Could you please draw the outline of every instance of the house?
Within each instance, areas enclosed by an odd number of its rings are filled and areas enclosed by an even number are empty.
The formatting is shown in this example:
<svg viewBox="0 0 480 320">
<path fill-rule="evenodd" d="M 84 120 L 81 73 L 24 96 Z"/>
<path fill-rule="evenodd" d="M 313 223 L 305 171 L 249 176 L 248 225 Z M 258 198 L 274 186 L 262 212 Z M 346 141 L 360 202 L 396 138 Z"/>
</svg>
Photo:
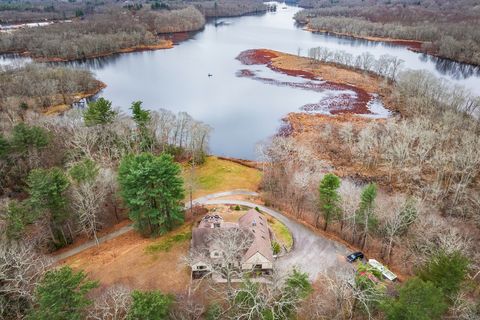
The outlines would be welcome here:
<svg viewBox="0 0 480 320">
<path fill-rule="evenodd" d="M 228 261 L 230 268 L 234 268 L 241 272 L 255 271 L 267 274 L 271 273 L 273 266 L 273 253 L 271 245 L 271 232 L 265 217 L 255 210 L 249 210 L 246 214 L 239 219 L 238 223 L 225 222 L 221 216 L 217 215 L 206 215 L 200 222 L 197 228 L 192 230 L 191 256 L 192 258 L 191 264 L 193 278 L 201 277 L 213 270 L 216 266 L 220 267 Z M 231 234 L 236 234 L 238 246 L 233 243 L 229 244 L 227 239 Z M 246 234 L 248 239 L 240 239 L 239 234 Z M 228 259 L 224 259 L 227 255 Z"/>
<path fill-rule="evenodd" d="M 273 270 L 273 254 L 271 242 L 271 236 L 267 221 L 260 213 L 255 210 L 249 210 L 246 214 L 239 219 L 239 227 L 242 228 L 248 229 L 252 232 L 254 236 L 252 245 L 248 249 L 244 256 L 242 258 L 241 265 L 243 270 Z"/>
</svg>

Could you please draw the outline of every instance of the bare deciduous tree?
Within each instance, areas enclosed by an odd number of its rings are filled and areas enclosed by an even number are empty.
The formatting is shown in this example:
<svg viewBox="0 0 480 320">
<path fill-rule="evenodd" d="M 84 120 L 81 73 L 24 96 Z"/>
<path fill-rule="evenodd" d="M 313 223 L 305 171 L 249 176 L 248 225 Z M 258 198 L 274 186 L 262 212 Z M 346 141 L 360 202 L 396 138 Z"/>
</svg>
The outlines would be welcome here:
<svg viewBox="0 0 480 320">
<path fill-rule="evenodd" d="M 97 298 L 95 300 L 94 305 L 90 309 L 88 313 L 87 319 L 92 320 L 123 320 L 127 319 L 128 311 L 132 302 L 131 294 L 131 290 L 121 285 L 117 285 L 108 288 Z"/>
<path fill-rule="evenodd" d="M 102 214 L 103 209 L 103 205 L 105 201 L 107 189 L 104 183 L 102 175 L 100 175 L 93 181 L 88 181 L 72 186 L 71 194 L 72 202 L 71 200 L 72 206 L 78 218 L 80 230 L 89 237 L 94 238 L 98 246 L 97 232 L 101 227 L 101 220 L 99 216 Z"/>
<path fill-rule="evenodd" d="M 0 311 L 2 311 L 4 316 L 13 315 L 21 318 L 25 311 L 31 307 L 33 303 L 35 287 L 51 264 L 53 262 L 45 256 L 36 252 L 32 245 L 20 242 L 14 243 L 13 242 L 7 243 L 3 239 L 0 243 Z"/>
</svg>

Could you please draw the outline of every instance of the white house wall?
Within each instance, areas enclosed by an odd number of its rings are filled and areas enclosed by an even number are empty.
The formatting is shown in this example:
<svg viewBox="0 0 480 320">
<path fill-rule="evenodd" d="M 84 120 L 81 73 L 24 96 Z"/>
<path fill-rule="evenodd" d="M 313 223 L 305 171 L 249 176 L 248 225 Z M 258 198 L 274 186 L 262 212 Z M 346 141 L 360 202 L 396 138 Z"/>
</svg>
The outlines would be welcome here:
<svg viewBox="0 0 480 320">
<path fill-rule="evenodd" d="M 245 270 L 251 269 L 256 265 L 262 264 L 262 269 L 273 269 L 273 265 L 271 261 L 270 261 L 260 253 L 258 252 L 251 257 L 242 264 L 242 269 Z"/>
</svg>

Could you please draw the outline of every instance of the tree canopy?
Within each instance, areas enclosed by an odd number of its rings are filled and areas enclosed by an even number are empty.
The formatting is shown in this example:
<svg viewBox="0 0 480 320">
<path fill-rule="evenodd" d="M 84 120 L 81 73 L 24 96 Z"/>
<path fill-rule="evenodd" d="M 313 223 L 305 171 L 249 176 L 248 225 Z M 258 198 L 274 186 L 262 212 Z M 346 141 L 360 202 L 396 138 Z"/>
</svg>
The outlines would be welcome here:
<svg viewBox="0 0 480 320">
<path fill-rule="evenodd" d="M 239 290 L 236 291 L 233 302 L 233 307 L 231 311 L 233 318 L 242 318 L 238 316 L 248 314 L 251 319 L 274 320 L 282 320 L 293 319 L 299 305 L 312 291 L 312 286 L 308 279 L 308 274 L 293 269 L 282 286 L 271 287 L 267 284 L 256 283 L 247 278 L 242 284 Z"/>
<path fill-rule="evenodd" d="M 28 204 L 27 200 L 22 202 L 16 200 L 12 200 L 8 205 L 6 209 L 5 216 L 2 218 L 5 220 L 6 226 L 5 233 L 8 239 L 20 239 L 27 225 L 33 223 L 36 218 L 36 214 Z"/>
<path fill-rule="evenodd" d="M 452 298 L 459 290 L 467 274 L 469 266 L 469 261 L 461 252 L 457 251 L 449 253 L 442 251 L 430 258 L 430 260 L 421 267 L 417 272 L 418 277 L 425 281 L 430 281 L 444 293 L 447 297 Z"/>
<path fill-rule="evenodd" d="M 385 312 L 387 320 L 429 320 L 440 319 L 441 315 L 446 311 L 447 307 L 446 303 L 444 301 L 442 291 L 429 281 L 424 281 L 421 279 L 416 277 L 411 279 L 410 279 L 400 287 L 398 294 L 398 298 L 388 298 L 385 302 L 381 304 L 381 307 Z"/>
<path fill-rule="evenodd" d="M 378 220 L 375 215 L 375 201 L 377 194 L 377 188 L 375 184 L 370 183 L 362 190 L 359 208 L 356 213 L 357 217 L 357 223 L 363 228 L 362 241 L 362 249 L 366 248 L 366 243 L 368 235 L 378 226 Z"/>
<path fill-rule="evenodd" d="M 92 301 L 86 296 L 89 291 L 98 286 L 97 282 L 87 280 L 85 275 L 82 271 L 78 272 L 74 272 L 70 267 L 63 267 L 57 270 L 48 271 L 36 289 L 36 297 L 37 305 L 30 314 L 29 319 L 36 320 L 80 320 L 85 318 L 84 311 L 90 305 Z"/>
<path fill-rule="evenodd" d="M 65 196 L 65 192 L 69 185 L 68 179 L 61 169 L 55 167 L 50 169 L 35 169 L 31 171 L 28 177 L 27 182 L 29 189 L 30 201 L 35 209 L 40 210 L 49 210 L 54 221 L 61 222 L 67 215 L 66 208 L 67 204 L 67 200 Z"/>
<path fill-rule="evenodd" d="M 48 133 L 45 129 L 35 126 L 31 126 L 27 124 L 23 123 L 19 123 L 13 128 L 11 141 L 11 145 L 15 151 L 20 153 L 24 153 L 28 151 L 32 148 L 40 149 L 46 147 L 48 144 L 50 139 Z"/>
<path fill-rule="evenodd" d="M 181 203 L 184 197 L 183 181 L 180 175 L 181 171 L 179 165 L 174 162 L 172 156 L 165 154 L 159 156 L 155 156 L 150 153 L 144 153 L 137 155 L 131 155 L 124 158 L 120 164 L 119 173 L 119 180 L 121 188 L 121 194 L 130 211 L 130 217 L 134 222 L 137 229 L 145 235 L 156 235 L 172 229 L 176 222 L 183 222 L 183 209 Z"/>
<path fill-rule="evenodd" d="M 87 126 L 99 125 L 103 125 L 108 124 L 113 122 L 118 113 L 114 110 L 113 110 L 111 106 L 112 102 L 103 98 L 100 98 L 96 101 L 88 103 L 88 107 L 84 113 L 84 121 Z"/>
<path fill-rule="evenodd" d="M 174 300 L 173 296 L 163 294 L 159 291 L 152 291 L 148 292 L 134 291 L 132 295 L 133 302 L 128 314 L 127 319 L 130 320 L 142 320 L 146 319 L 151 320 L 162 320 L 167 319 L 170 308 Z"/>
<path fill-rule="evenodd" d="M 99 171 L 97 164 L 93 160 L 89 159 L 86 159 L 82 161 L 75 164 L 70 168 L 69 173 L 73 180 L 78 183 L 90 181 L 93 181 L 97 175 Z"/>
<path fill-rule="evenodd" d="M 340 197 L 337 190 L 340 186 L 340 180 L 335 174 L 328 173 L 324 177 L 320 183 L 319 188 L 319 192 L 320 208 L 323 213 L 324 218 L 325 222 L 324 226 L 324 230 L 326 230 L 330 221 L 338 214 L 339 210 L 338 204 Z"/>
<path fill-rule="evenodd" d="M 138 141 L 140 145 L 140 149 L 143 151 L 149 151 L 152 147 L 154 143 L 154 139 L 153 134 L 147 125 L 150 123 L 151 119 L 150 111 L 143 109 L 141 105 L 142 103 L 141 101 L 137 101 L 132 103 L 132 108 L 131 106 L 132 113 L 132 117 L 135 122 L 137 126 L 138 137 Z"/>
<path fill-rule="evenodd" d="M 0 159 L 8 154 L 9 147 L 9 143 L 7 139 L 0 133 Z"/>
</svg>

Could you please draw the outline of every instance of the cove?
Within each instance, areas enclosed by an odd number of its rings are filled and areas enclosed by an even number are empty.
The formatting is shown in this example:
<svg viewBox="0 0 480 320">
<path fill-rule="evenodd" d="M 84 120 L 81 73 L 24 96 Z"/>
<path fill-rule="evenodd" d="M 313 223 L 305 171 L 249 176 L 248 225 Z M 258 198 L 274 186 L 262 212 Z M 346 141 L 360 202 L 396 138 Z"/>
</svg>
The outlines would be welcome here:
<svg viewBox="0 0 480 320">
<path fill-rule="evenodd" d="M 114 105 L 129 113 L 132 101 L 142 100 L 147 109 L 167 109 L 174 112 L 185 111 L 195 118 L 208 124 L 213 128 L 210 140 L 210 153 L 218 155 L 255 160 L 255 147 L 257 143 L 272 136 L 281 125 L 281 119 L 291 112 L 305 112 L 307 107 L 317 104 L 323 97 L 332 95 L 331 91 L 307 90 L 301 85 L 276 85 L 271 83 L 303 83 L 302 79 L 271 72 L 259 66 L 250 70 L 265 81 L 237 75 L 246 67 L 236 57 L 245 50 L 263 48 L 294 54 L 307 55 L 308 49 L 321 46 L 334 50 L 343 50 L 356 55 L 367 51 L 377 57 L 383 54 L 395 55 L 405 61 L 404 68 L 427 70 L 454 83 L 463 85 L 480 95 L 480 72 L 478 68 L 409 51 L 406 47 L 391 44 L 309 32 L 296 25 L 293 16 L 300 8 L 279 3 L 277 12 L 234 18 L 222 18 L 220 24 L 208 23 L 203 30 L 171 49 L 123 54 L 77 62 L 67 63 L 72 66 L 91 70 L 97 78 L 108 85 L 99 95 L 112 101 Z M 372 110 L 379 109 L 379 101 L 372 101 Z M 338 92 L 345 95 L 352 92 Z"/>
</svg>

